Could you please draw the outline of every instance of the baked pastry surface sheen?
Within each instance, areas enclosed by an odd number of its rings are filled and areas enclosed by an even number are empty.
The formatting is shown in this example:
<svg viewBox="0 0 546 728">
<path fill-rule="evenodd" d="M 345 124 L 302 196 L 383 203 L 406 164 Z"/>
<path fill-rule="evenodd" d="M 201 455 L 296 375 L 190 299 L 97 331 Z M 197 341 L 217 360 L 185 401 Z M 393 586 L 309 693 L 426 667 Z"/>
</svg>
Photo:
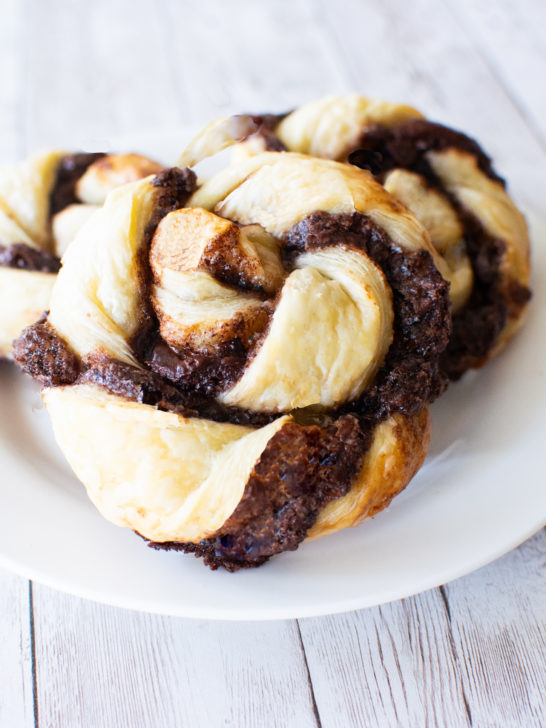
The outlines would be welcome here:
<svg viewBox="0 0 546 728">
<path fill-rule="evenodd" d="M 425 458 L 430 426 L 427 406 L 446 386 L 438 367 L 450 326 L 448 286 L 434 264 L 436 254 L 419 222 L 364 171 L 339 163 L 301 155 L 270 152 L 234 165 L 197 188 L 194 172 L 174 168 L 111 192 L 102 208 L 83 227 L 68 250 L 53 293 L 48 320 L 28 329 L 16 343 L 17 362 L 46 385 L 44 396 L 60 446 L 97 507 L 112 522 L 132 528 L 155 546 L 197 553 L 213 568 L 221 565 L 230 570 L 259 565 L 276 553 L 297 548 L 301 541 L 353 525 L 384 507 L 408 482 Z"/>
<path fill-rule="evenodd" d="M 450 284 L 450 295 L 455 316 L 452 338 L 443 358 L 443 368 L 450 377 L 456 379 L 468 368 L 481 366 L 507 343 L 521 325 L 526 304 L 529 299 L 529 240 L 525 220 L 506 192 L 503 180 L 494 172 L 489 159 L 476 142 L 463 134 L 426 120 L 418 111 L 410 107 L 373 100 L 356 94 L 343 97 L 330 97 L 309 103 L 282 117 L 264 135 L 255 121 L 256 130 L 239 146 L 238 157 L 251 155 L 270 146 L 274 137 L 285 149 L 351 163 L 370 170 L 396 198 L 409 208 L 426 228 L 442 260 L 439 267 Z"/>
</svg>

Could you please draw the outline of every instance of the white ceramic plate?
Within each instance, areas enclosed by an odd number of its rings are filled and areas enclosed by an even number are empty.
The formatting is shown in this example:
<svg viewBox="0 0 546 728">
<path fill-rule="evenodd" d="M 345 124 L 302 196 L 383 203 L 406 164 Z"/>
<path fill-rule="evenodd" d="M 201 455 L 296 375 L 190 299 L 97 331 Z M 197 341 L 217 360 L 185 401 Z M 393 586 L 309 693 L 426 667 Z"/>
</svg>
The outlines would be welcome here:
<svg viewBox="0 0 546 728">
<path fill-rule="evenodd" d="M 531 216 L 534 251 L 534 295 L 526 326 L 506 352 L 482 371 L 468 374 L 433 406 L 433 437 L 429 457 L 416 478 L 388 509 L 359 527 L 301 546 L 299 550 L 276 557 L 259 569 L 230 574 L 223 571 L 211 572 L 192 556 L 152 551 L 135 534 L 107 523 L 95 510 L 55 444 L 37 387 L 8 365 L 0 367 L 0 564 L 25 576 L 76 595 L 119 606 L 178 616 L 226 619 L 270 619 L 315 616 L 375 605 L 417 593 L 468 573 L 515 547 L 543 525 L 546 514 L 544 471 L 546 380 L 546 222 Z M 140 136 L 117 145 L 174 159 L 188 132 Z"/>
</svg>

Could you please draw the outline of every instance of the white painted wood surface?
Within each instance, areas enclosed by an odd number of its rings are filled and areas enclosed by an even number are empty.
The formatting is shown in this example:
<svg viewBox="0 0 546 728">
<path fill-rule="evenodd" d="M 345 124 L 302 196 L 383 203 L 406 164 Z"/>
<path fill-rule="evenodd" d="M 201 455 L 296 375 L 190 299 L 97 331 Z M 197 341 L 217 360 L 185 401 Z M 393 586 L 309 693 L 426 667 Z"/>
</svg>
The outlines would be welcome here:
<svg viewBox="0 0 546 728">
<path fill-rule="evenodd" d="M 200 622 L 132 613 L 80 600 L 0 571 L 0 728 L 53 727 L 288 727 L 417 726 L 538 728 L 546 725 L 546 574 L 545 570 L 546 534 L 542 532 L 497 562 L 444 587 L 390 605 L 327 618 L 261 624 Z M 413 103 L 433 117 L 452 123 L 485 140 L 499 167 L 531 204 L 543 209 L 546 184 L 546 6 L 539 0 L 434 1 L 278 0 L 198 0 L 128 0 L 81 2 L 70 0 L 0 0 L 0 158 L 17 159 L 30 149 L 51 144 L 68 147 L 83 140 L 99 145 L 113 135 L 203 120 L 232 111 L 286 109 L 320 94 L 352 90 Z"/>
</svg>

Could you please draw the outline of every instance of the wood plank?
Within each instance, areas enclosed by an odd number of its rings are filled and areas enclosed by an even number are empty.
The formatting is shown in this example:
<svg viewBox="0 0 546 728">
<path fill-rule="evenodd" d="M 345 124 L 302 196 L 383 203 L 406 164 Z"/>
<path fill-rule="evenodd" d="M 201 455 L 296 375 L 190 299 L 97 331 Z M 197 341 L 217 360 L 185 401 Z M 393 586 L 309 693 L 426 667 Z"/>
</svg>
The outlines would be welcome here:
<svg viewBox="0 0 546 728">
<path fill-rule="evenodd" d="M 32 643 L 30 597 L 29 582 L 0 569 L 0 726 L 30 728 L 34 723 L 32 657 L 33 647 Z"/>
<path fill-rule="evenodd" d="M 492 70 L 499 78 L 522 113 L 531 123 L 546 149 L 546 95 L 544 91 L 544 81 L 546 74 L 546 4 L 538 0 L 527 0 L 523 3 L 514 3 L 509 0 L 483 0 L 478 3 L 468 0 L 449 0 L 453 12 L 461 19 L 466 31 L 472 38 Z"/>
<path fill-rule="evenodd" d="M 509 726 L 531 728 L 546 726 L 546 531 L 543 531 L 495 563 L 444 587 L 451 622 L 454 644 L 462 669 L 462 680 L 474 726 Z"/>
<path fill-rule="evenodd" d="M 340 0 L 334 4 L 325 0 L 316 0 L 324 22 L 329 28 L 339 53 L 350 73 L 354 88 L 370 96 L 402 101 L 415 105 L 430 117 L 476 136 L 492 156 L 500 172 L 508 177 L 511 187 L 538 209 L 542 209 L 546 153 L 498 79 L 489 67 L 450 8 L 440 3 L 423 0 L 402 4 L 397 0 L 385 0 L 381 3 L 354 3 L 350 0 Z"/>
<path fill-rule="evenodd" d="M 202 0 L 186 3 L 182 9 L 178 0 L 165 0 L 164 8 L 169 32 L 167 45 L 172 57 L 172 67 L 177 76 L 179 93 L 187 93 L 191 120 L 196 123 L 232 113 L 270 111 L 285 111 L 305 101 L 327 93 L 348 91 L 347 77 L 327 36 L 321 20 L 309 0 L 293 0 L 286 2 L 253 3 L 246 0 L 232 0 L 228 3 L 221 3 L 216 0 Z M 183 22 L 184 32 L 180 33 Z"/>
<path fill-rule="evenodd" d="M 303 652 L 296 622 L 249 623 L 227 623 L 186 620 L 135 613 L 99 605 L 55 592 L 45 587 L 35 586 L 35 629 L 37 672 L 37 691 L 41 726 L 105 726 L 109 728 L 148 727 L 196 728 L 227 725 L 239 728 L 262 726 L 313 728 L 317 725 Z"/>
<path fill-rule="evenodd" d="M 380 726 L 384 728 L 407 726 L 459 728 L 470 726 L 460 671 L 449 638 L 449 624 L 439 589 L 381 607 L 320 619 L 300 620 L 300 626 L 321 723 L 329 728 L 346 728 L 350 726 Z"/>
<path fill-rule="evenodd" d="M 27 100 L 24 111 L 28 141 L 33 148 L 52 145 L 69 148 L 83 144 L 87 148 L 108 148 L 110 136 L 145 129 L 174 126 L 182 119 L 183 98 L 175 94 L 163 40 L 162 25 L 154 4 L 143 0 L 119 0 L 112 2 L 75 3 L 59 0 L 45 3 L 40 0 L 29 0 L 30 7 L 26 15 L 26 44 L 28 55 L 26 80 Z"/>
</svg>

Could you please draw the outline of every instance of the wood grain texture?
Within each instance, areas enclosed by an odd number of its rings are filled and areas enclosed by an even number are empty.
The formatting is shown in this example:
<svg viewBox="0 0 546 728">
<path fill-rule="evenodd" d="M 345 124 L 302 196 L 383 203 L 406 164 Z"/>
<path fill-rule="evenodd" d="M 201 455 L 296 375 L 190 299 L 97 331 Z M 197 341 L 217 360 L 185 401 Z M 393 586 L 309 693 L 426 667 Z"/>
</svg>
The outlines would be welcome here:
<svg viewBox="0 0 546 728">
<path fill-rule="evenodd" d="M 470 725 L 460 668 L 456 660 L 451 641 L 448 617 L 439 590 L 433 590 L 422 595 L 380 607 L 322 619 L 300 620 L 300 627 L 322 726 L 337 728 L 352 726 L 415 726 L 431 728 L 465 728 Z"/>
<path fill-rule="evenodd" d="M 377 608 L 320 619 L 300 620 L 300 627 L 321 724 L 333 728 L 366 725 L 393 728 L 400 726 L 507 728 L 537 727 L 546 725 L 546 533 L 542 532 L 500 560 L 445 587 Z"/>
<path fill-rule="evenodd" d="M 0 570 L 0 726 L 8 728 L 29 728 L 34 725 L 33 674 L 33 649 L 31 627 L 31 609 L 29 583 L 25 580 Z"/>
<path fill-rule="evenodd" d="M 462 672 L 462 680 L 474 726 L 489 728 L 499 726 L 541 728 L 546 724 L 546 532 L 545 530 L 497 562 L 466 577 L 447 585 L 444 589 L 455 649 Z"/>
<path fill-rule="evenodd" d="M 245 623 L 208 622 L 158 617 L 116 609 L 73 598 L 42 587 L 35 587 L 36 684 L 40 726 L 62 727 L 93 726 L 153 728 L 205 728 L 225 726 L 236 728 L 274 727 L 315 728 L 316 724 L 305 661 L 295 622 Z"/>
</svg>

